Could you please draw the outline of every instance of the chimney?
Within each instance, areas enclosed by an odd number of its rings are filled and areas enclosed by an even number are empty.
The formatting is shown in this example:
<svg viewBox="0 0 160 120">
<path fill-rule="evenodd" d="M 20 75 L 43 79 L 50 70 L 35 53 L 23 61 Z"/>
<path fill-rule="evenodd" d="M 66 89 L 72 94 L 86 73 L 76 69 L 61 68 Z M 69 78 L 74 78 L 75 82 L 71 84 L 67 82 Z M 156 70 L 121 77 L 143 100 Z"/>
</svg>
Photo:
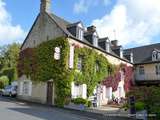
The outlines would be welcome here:
<svg viewBox="0 0 160 120">
<path fill-rule="evenodd" d="M 96 27 L 92 25 L 92 26 L 87 27 L 87 31 L 90 32 L 95 32 L 96 31 Z"/>
<path fill-rule="evenodd" d="M 42 13 L 46 12 L 50 13 L 52 11 L 50 10 L 51 4 L 51 0 L 41 0 L 41 4 L 40 11 Z"/>
<path fill-rule="evenodd" d="M 112 40 L 111 43 L 114 47 L 117 47 L 118 45 L 118 40 Z"/>
</svg>

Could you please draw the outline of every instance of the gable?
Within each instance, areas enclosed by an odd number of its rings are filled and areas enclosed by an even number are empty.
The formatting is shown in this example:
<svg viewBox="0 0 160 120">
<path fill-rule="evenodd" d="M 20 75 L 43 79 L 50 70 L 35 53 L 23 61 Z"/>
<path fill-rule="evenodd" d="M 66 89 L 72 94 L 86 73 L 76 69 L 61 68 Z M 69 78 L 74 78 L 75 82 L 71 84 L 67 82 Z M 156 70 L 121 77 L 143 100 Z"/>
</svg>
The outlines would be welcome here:
<svg viewBox="0 0 160 120">
<path fill-rule="evenodd" d="M 22 45 L 21 50 L 23 50 L 27 48 L 33 48 L 40 44 L 41 43 L 48 40 L 53 39 L 58 37 L 63 36 L 65 35 L 64 31 L 51 19 L 53 18 L 50 18 L 46 13 L 42 15 L 40 14 L 38 15 L 33 25 L 24 42 Z"/>
</svg>

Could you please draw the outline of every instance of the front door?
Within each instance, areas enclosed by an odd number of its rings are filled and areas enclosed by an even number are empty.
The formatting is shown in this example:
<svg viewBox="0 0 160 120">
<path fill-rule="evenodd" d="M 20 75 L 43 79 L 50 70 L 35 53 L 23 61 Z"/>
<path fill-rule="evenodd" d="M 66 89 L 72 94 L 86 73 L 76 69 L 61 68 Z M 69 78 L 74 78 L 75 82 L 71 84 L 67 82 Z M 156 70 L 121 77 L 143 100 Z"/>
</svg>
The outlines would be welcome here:
<svg viewBox="0 0 160 120">
<path fill-rule="evenodd" d="M 47 103 L 48 105 L 52 105 L 52 103 L 53 99 L 52 101 L 53 95 L 53 82 L 49 81 L 48 83 L 47 81 Z"/>
</svg>

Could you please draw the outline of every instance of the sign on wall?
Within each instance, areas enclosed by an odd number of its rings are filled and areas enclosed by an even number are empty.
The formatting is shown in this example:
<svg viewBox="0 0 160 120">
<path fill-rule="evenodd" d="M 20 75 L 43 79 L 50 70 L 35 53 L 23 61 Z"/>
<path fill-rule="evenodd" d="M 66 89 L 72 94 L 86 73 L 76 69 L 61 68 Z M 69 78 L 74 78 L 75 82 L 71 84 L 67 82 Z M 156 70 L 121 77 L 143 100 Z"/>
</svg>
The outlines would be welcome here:
<svg viewBox="0 0 160 120">
<path fill-rule="evenodd" d="M 60 60 L 60 51 L 61 53 L 60 47 L 55 47 L 54 52 L 54 59 L 56 60 Z"/>
</svg>

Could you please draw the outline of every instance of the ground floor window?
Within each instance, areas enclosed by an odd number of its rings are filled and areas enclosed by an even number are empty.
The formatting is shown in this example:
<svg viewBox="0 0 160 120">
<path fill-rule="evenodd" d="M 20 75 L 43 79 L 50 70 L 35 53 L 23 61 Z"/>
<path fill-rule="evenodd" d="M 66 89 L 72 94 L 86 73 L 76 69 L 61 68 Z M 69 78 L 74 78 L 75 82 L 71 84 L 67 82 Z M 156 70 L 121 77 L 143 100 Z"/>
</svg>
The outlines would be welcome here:
<svg viewBox="0 0 160 120">
<path fill-rule="evenodd" d="M 160 75 L 160 64 L 158 64 L 155 66 L 156 74 L 156 75 Z"/>
<path fill-rule="evenodd" d="M 23 93 L 26 95 L 30 94 L 29 93 L 29 82 L 24 82 L 23 85 Z"/>
<path fill-rule="evenodd" d="M 32 82 L 30 81 L 21 81 L 19 87 L 19 93 L 20 95 L 31 96 L 32 88 Z"/>
</svg>

